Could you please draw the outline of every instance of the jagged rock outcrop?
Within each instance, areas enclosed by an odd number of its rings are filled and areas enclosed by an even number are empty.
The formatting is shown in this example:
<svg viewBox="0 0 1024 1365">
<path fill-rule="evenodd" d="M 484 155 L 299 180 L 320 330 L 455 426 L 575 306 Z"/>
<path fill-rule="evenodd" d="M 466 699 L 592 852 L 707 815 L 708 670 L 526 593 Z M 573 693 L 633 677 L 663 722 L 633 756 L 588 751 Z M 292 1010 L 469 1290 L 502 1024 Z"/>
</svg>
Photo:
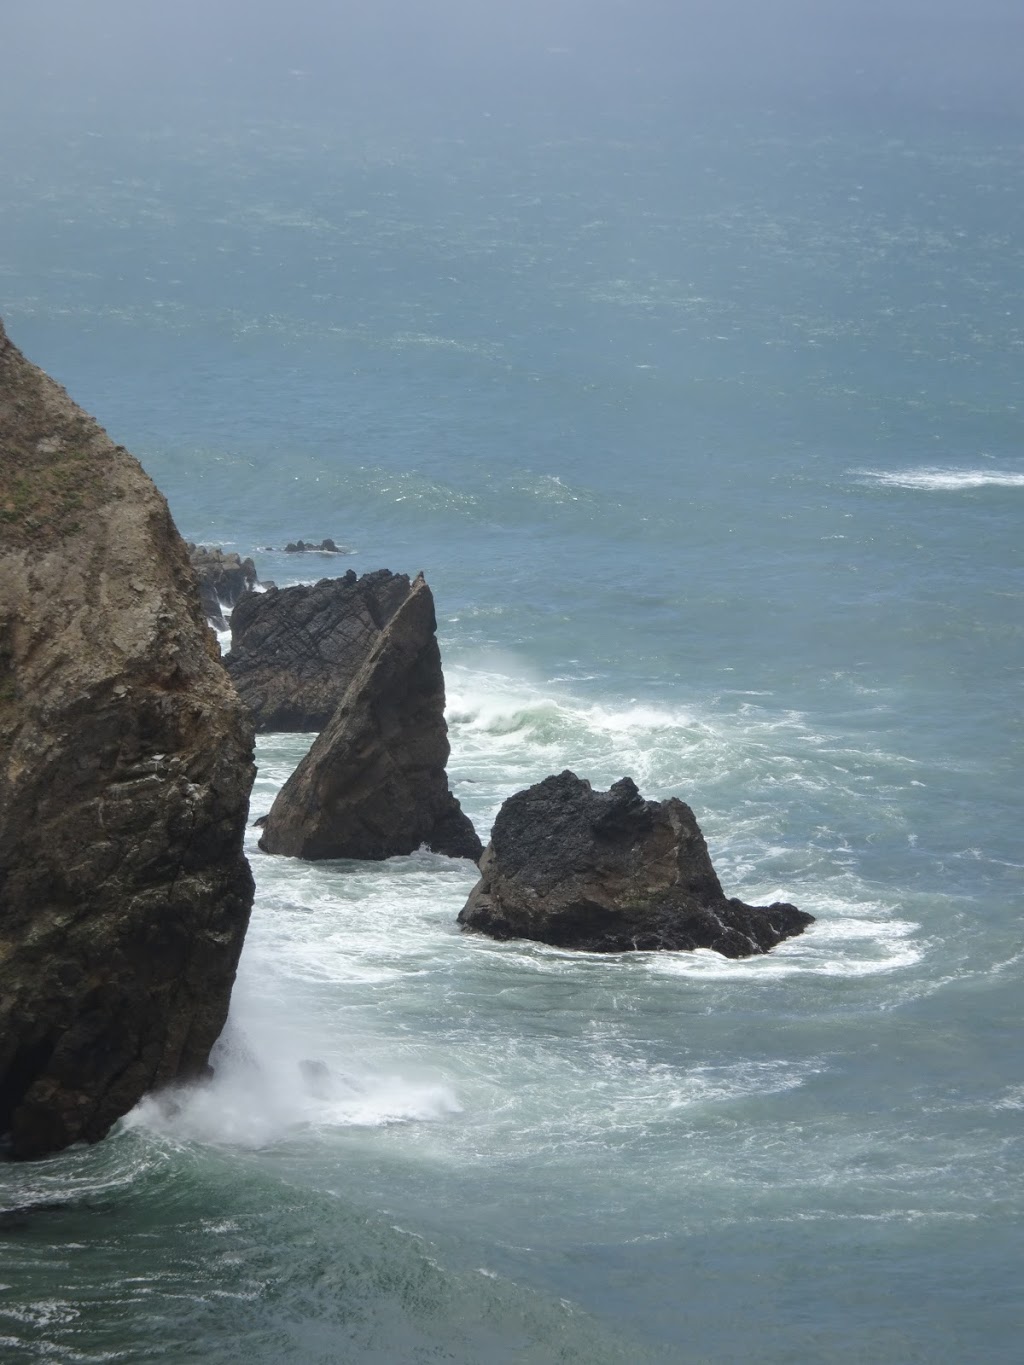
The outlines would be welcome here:
<svg viewBox="0 0 1024 1365">
<path fill-rule="evenodd" d="M 320 543 L 315 544 L 301 540 L 286 543 L 283 550 L 287 553 L 346 554 L 351 552 L 345 547 L 339 547 L 332 538 L 324 538 Z"/>
<path fill-rule="evenodd" d="M 252 591 L 258 581 L 255 565 L 251 558 L 242 559 L 236 552 L 224 552 L 220 547 L 207 547 L 189 542 L 187 546 L 190 560 L 198 580 L 203 611 L 210 625 L 219 630 L 227 628 L 227 620 L 224 615 L 224 607 L 233 608 L 244 595 Z"/>
<path fill-rule="evenodd" d="M 409 576 L 380 570 L 358 577 L 352 570 L 339 579 L 323 579 L 315 584 L 276 589 L 244 597 L 234 609 L 231 621 L 232 645 L 225 662 L 233 682 L 252 715 L 258 731 L 322 731 L 328 724 L 353 678 L 364 663 L 383 629 L 410 593 Z"/>
<path fill-rule="evenodd" d="M 9 342 L 0 327 L 0 1138 L 9 1156 L 29 1159 L 99 1137 L 150 1088 L 202 1074 L 224 1021 L 252 901 L 252 880 L 241 846 L 253 769 L 251 725 L 234 692 L 202 615 L 194 575 L 164 500 L 135 460 Z"/>
<path fill-rule="evenodd" d="M 692 810 L 680 800 L 645 801 L 627 776 L 602 793 L 567 770 L 510 797 L 501 807 L 480 866 L 482 876 L 457 920 L 464 926 L 500 939 L 527 938 L 566 948 L 608 953 L 629 950 L 710 948 L 732 959 L 762 953 L 811 924 L 814 917 L 785 902 L 759 908 L 725 897 Z"/>
<path fill-rule="evenodd" d="M 437 852 L 476 860 L 482 851 L 479 838 L 448 787 L 445 769 L 450 749 L 444 717 L 444 687 L 432 594 L 421 576 L 416 579 L 347 690 L 333 717 L 279 794 L 269 814 L 259 846 L 266 851 L 309 859 L 339 858 L 380 859 L 412 852 L 423 844 Z"/>
</svg>

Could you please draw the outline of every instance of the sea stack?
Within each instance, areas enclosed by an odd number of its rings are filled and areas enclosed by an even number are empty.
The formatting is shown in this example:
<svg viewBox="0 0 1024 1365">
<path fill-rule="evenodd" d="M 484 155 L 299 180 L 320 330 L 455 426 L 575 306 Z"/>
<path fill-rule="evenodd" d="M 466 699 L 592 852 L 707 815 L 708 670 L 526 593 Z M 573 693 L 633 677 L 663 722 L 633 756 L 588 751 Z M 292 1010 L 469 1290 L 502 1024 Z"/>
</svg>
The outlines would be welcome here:
<svg viewBox="0 0 1024 1365">
<path fill-rule="evenodd" d="M 423 845 L 439 853 L 476 860 L 482 851 L 480 840 L 449 789 L 445 770 L 450 750 L 444 714 L 445 695 L 432 594 L 421 574 L 412 584 L 345 693 L 334 715 L 276 798 L 259 844 L 267 852 L 309 859 L 349 858 L 377 860 L 410 853 Z"/>
<path fill-rule="evenodd" d="M 253 769 L 253 730 L 219 659 L 201 608 L 197 582 L 165 501 L 136 461 L 14 347 L 0 328 L 0 1142 L 12 1158 L 40 1157 L 78 1141 L 99 1139 L 148 1089 L 202 1075 L 224 1022 L 251 906 L 254 884 L 241 847 Z"/>
<path fill-rule="evenodd" d="M 385 626 L 410 593 L 409 576 L 382 569 L 359 577 L 352 571 L 337 579 L 323 579 L 312 585 L 300 585 L 243 596 L 231 616 L 232 645 L 225 662 L 234 684 L 253 717 L 257 731 L 319 732 L 327 726 L 353 678 L 365 661 Z"/>
<path fill-rule="evenodd" d="M 814 917 L 783 901 L 759 908 L 725 896 L 692 809 L 676 797 L 662 802 L 644 800 L 633 781 L 626 776 L 603 793 L 567 770 L 510 797 L 501 807 L 480 866 L 482 876 L 458 918 L 464 928 L 478 930 L 499 939 L 523 938 L 590 952 L 709 948 L 733 959 L 763 953 L 811 924 Z"/>
</svg>

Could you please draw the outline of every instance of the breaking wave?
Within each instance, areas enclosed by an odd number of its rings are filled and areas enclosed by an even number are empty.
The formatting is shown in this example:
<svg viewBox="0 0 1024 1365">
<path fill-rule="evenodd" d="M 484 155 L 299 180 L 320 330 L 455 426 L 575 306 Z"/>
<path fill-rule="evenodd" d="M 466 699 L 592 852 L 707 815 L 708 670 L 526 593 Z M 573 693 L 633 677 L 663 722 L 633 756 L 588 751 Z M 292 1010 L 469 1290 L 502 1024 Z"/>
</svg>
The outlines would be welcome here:
<svg viewBox="0 0 1024 1365">
<path fill-rule="evenodd" d="M 880 486 L 915 490 L 955 492 L 990 487 L 1024 487 L 1024 473 L 980 468 L 949 468 L 925 466 L 899 471 L 869 470 L 858 470 L 852 471 L 864 482 Z"/>
</svg>

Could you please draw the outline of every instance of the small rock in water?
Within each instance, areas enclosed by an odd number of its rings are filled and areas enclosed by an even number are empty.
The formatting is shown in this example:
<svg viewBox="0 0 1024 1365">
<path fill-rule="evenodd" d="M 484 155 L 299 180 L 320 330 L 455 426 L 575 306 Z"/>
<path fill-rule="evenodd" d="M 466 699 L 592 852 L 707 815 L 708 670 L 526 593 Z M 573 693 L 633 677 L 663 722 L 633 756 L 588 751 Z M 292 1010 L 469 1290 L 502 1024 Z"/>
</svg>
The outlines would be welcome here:
<svg viewBox="0 0 1024 1365">
<path fill-rule="evenodd" d="M 460 924 L 500 939 L 524 938 L 591 952 L 709 948 L 733 959 L 764 953 L 786 938 L 801 932 L 814 917 L 785 902 L 758 908 L 725 896 L 692 809 L 680 800 L 645 801 L 630 778 L 623 778 L 606 792 L 595 792 L 589 783 L 566 770 L 506 799 L 497 817 L 490 842 L 480 862 L 481 877 L 458 918 Z"/>
<path fill-rule="evenodd" d="M 316 1098 L 323 1099 L 329 1098 L 331 1089 L 331 1076 L 330 1071 L 326 1063 L 319 1059 L 302 1059 L 299 1063 L 299 1070 L 309 1093 Z"/>
<path fill-rule="evenodd" d="M 346 547 L 339 547 L 332 538 L 326 537 L 318 544 L 308 543 L 300 539 L 296 542 L 287 542 L 284 548 L 285 553 L 317 553 L 346 554 L 352 552 Z"/>
</svg>

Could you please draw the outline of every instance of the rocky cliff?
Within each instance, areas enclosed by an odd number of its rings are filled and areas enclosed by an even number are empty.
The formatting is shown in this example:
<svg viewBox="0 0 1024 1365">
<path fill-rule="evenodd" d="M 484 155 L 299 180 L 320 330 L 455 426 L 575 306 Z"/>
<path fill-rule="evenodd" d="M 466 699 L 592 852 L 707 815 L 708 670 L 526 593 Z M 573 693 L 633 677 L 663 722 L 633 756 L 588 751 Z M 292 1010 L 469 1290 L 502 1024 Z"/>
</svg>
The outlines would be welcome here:
<svg viewBox="0 0 1024 1365">
<path fill-rule="evenodd" d="M 692 809 L 681 800 L 645 801 L 630 778 L 624 778 L 602 793 L 568 770 L 514 795 L 503 803 L 480 865 L 481 877 L 459 917 L 460 924 L 500 939 L 527 938 L 562 947 L 599 952 L 709 948 L 733 959 L 762 953 L 805 928 L 814 917 L 783 901 L 759 908 L 725 896 Z"/>
<path fill-rule="evenodd" d="M 166 504 L 136 461 L 11 344 L 0 327 L 0 1133 L 10 1156 L 34 1158 L 80 1139 L 95 1141 L 151 1087 L 202 1074 L 224 1020 L 252 901 L 252 879 L 241 848 L 252 769 L 252 729 L 230 684 L 201 611 L 197 584 Z"/>
<path fill-rule="evenodd" d="M 421 576 L 413 584 L 349 686 L 332 719 L 278 795 L 268 817 L 260 846 L 269 852 L 311 859 L 337 858 L 380 859 L 412 852 L 424 843 L 433 851 L 476 860 L 482 851 L 479 838 L 448 787 L 446 769 L 450 749 L 444 717 L 445 694 L 432 593 Z"/>
</svg>

